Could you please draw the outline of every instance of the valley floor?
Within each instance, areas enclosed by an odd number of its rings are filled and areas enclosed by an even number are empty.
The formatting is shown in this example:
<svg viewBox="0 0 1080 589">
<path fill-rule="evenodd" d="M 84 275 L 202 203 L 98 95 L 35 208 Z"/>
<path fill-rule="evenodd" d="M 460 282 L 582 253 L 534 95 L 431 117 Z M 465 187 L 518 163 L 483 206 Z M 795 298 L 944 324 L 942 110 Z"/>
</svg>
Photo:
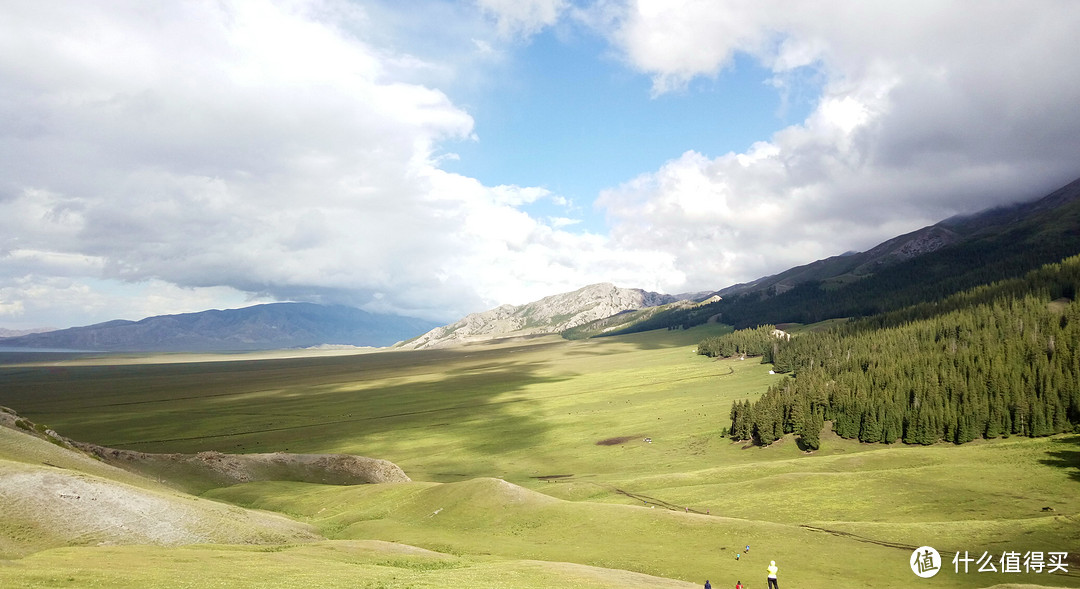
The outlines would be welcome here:
<svg viewBox="0 0 1080 589">
<path fill-rule="evenodd" d="M 0 367 L 0 403 L 73 439 L 147 452 L 241 452 L 348 453 L 390 460 L 403 468 L 413 482 L 350 486 L 267 481 L 200 490 L 198 498 L 176 491 L 196 484 L 179 473 L 155 472 L 162 482 L 144 483 L 97 465 L 60 462 L 59 448 L 0 444 L 0 480 L 24 471 L 133 485 L 211 518 L 276 512 L 298 525 L 289 539 L 256 536 L 264 521 L 244 515 L 255 536 L 241 541 L 210 537 L 209 544 L 178 546 L 59 534 L 57 521 L 27 519 L 3 528 L 0 586 L 27 587 L 347 587 L 692 587 L 701 585 L 763 587 L 767 562 L 776 559 L 785 587 L 972 587 L 1011 586 L 1080 587 L 1080 435 L 921 447 L 869 445 L 824 435 L 821 451 L 806 455 L 788 438 L 761 449 L 725 437 L 731 401 L 755 398 L 780 378 L 755 359 L 715 361 L 693 353 L 696 341 L 726 328 L 712 324 L 698 329 L 569 342 L 555 338 L 448 350 L 200 363 L 155 363 Z M 953 555 L 1067 554 L 1067 574 L 1042 572 L 954 572 Z M 908 559 L 919 546 L 932 546 L 942 554 L 942 572 L 923 581 L 912 573 Z M 16 501 L 0 486 L 5 512 Z"/>
</svg>

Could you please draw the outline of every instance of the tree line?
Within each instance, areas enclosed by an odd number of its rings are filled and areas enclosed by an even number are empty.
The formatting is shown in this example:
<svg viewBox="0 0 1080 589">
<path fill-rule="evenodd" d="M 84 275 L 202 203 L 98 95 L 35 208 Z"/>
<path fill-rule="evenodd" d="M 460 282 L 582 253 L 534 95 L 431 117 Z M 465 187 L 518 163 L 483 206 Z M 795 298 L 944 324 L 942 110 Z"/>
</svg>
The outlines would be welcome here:
<svg viewBox="0 0 1080 589">
<path fill-rule="evenodd" d="M 1079 255 L 1031 272 L 1022 278 L 993 283 L 946 298 L 854 321 L 826 332 L 803 334 L 790 340 L 773 337 L 771 325 L 741 330 L 699 343 L 698 352 L 709 356 L 758 355 L 778 372 L 790 372 L 793 376 L 771 387 L 759 400 L 733 403 L 730 432 L 734 438 L 767 445 L 787 433 L 796 433 L 801 445 L 816 450 L 825 421 L 830 421 L 837 435 L 866 442 L 931 444 L 940 441 L 963 443 L 976 439 L 1015 435 L 1042 436 L 1080 429 L 1080 303 L 1074 299 L 1080 280 Z"/>
</svg>

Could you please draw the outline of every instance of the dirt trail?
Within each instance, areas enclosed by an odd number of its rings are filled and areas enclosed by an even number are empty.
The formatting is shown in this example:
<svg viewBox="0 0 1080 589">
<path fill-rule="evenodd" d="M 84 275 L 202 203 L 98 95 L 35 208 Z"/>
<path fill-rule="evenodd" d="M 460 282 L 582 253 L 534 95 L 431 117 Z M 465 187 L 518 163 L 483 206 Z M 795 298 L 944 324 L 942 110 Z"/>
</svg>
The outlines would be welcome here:
<svg viewBox="0 0 1080 589">
<path fill-rule="evenodd" d="M 630 492 L 616 488 L 610 489 L 617 493 L 643 502 L 648 505 L 655 505 L 669 510 L 706 515 L 706 513 L 686 506 L 677 505 L 669 502 L 644 495 Z"/>
<path fill-rule="evenodd" d="M 837 530 L 833 530 L 807 525 L 801 525 L 798 527 L 814 531 L 826 533 L 837 536 L 847 538 L 860 542 L 900 549 L 907 551 L 913 551 L 920 547 L 912 545 L 872 539 L 852 533 Z M 1080 578 L 1080 571 L 1075 570 L 1076 566 L 1079 562 L 1074 562 L 1073 554 L 1069 553 L 1069 558 L 1066 559 L 1070 566 L 1068 572 L 1062 573 L 1058 571 L 1053 574 L 1060 575 L 1076 578 Z M 939 551 L 943 562 L 952 562 L 952 559 L 956 552 L 950 551 Z"/>
<path fill-rule="evenodd" d="M 833 535 L 852 539 L 860 542 L 901 549 L 910 551 L 914 551 L 918 546 L 909 545 L 900 543 L 876 540 L 857 535 L 852 533 L 822 528 L 806 525 L 800 525 L 799 527 L 810 530 L 826 533 Z"/>
</svg>

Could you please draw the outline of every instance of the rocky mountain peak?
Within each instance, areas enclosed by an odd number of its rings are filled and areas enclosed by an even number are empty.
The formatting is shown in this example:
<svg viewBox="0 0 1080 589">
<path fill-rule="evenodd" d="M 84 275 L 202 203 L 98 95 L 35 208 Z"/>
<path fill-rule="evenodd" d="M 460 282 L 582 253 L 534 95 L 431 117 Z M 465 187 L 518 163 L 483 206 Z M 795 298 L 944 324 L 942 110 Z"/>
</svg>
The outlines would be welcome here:
<svg viewBox="0 0 1080 589">
<path fill-rule="evenodd" d="M 536 301 L 516 306 L 506 304 L 484 312 L 471 314 L 456 323 L 434 329 L 404 346 L 415 349 L 442 347 L 465 343 L 515 336 L 558 333 L 579 325 L 628 311 L 674 302 L 677 297 L 638 289 L 618 287 L 610 283 L 599 283 L 586 286 L 575 291 L 549 296 Z"/>
</svg>

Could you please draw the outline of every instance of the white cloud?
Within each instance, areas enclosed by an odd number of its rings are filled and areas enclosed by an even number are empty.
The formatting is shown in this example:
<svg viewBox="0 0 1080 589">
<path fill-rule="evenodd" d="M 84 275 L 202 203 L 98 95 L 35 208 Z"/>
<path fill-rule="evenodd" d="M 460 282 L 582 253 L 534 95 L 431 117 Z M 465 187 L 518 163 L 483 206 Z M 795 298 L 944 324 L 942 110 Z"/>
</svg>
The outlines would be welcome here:
<svg viewBox="0 0 1080 589">
<path fill-rule="evenodd" d="M 953 214 L 1043 195 L 1080 174 L 1080 120 L 1074 108 L 1080 99 L 1080 61 L 1074 60 L 1075 30 L 1080 24 L 1080 5 L 1051 1 L 1017 4 L 964 2 L 888 4 L 843 0 L 805 6 L 769 1 L 749 3 L 684 0 L 674 4 L 642 0 L 605 5 L 608 17 L 599 26 L 632 66 L 652 76 L 654 94 L 680 89 L 697 76 L 720 76 L 738 53 L 751 56 L 775 72 L 774 84 L 784 91 L 792 71 L 813 67 L 823 79 L 821 95 L 809 118 L 742 152 L 715 156 L 691 152 L 604 194 L 598 203 L 606 210 L 616 242 L 673 253 L 693 288 L 715 287 L 750 279 L 854 248 L 862 248 Z"/>
<path fill-rule="evenodd" d="M 550 227 L 557 229 L 582 223 L 582 219 L 577 219 L 565 217 L 548 217 L 547 222 Z"/>
<path fill-rule="evenodd" d="M 477 5 L 485 12 L 495 17 L 499 33 L 505 37 L 519 36 L 527 38 L 547 27 L 554 25 L 569 7 L 569 0 L 476 0 Z"/>
<path fill-rule="evenodd" d="M 494 195 L 496 202 L 503 204 L 514 206 L 531 203 L 551 195 L 549 190 L 539 187 L 521 187 L 514 185 L 499 185 L 491 189 L 491 193 Z"/>
<path fill-rule="evenodd" d="M 137 284 L 121 284 L 90 278 L 71 278 L 40 273 L 24 275 L 0 285 L 0 318 L 6 326 L 26 329 L 44 327 L 58 328 L 97 323 L 117 319 L 138 320 L 152 315 L 171 314 L 200 311 L 212 308 L 233 308 L 268 301 L 252 297 L 228 287 L 209 287 L 203 288 L 181 287 L 159 280 L 152 280 Z"/>
<path fill-rule="evenodd" d="M 176 312 L 270 300 L 337 302 L 449 321 L 488 305 L 542 296 L 597 280 L 623 278 L 636 285 L 645 275 L 671 273 L 669 255 L 610 252 L 606 237 L 567 233 L 518 209 L 544 199 L 567 202 L 544 188 L 508 185 L 492 187 L 439 169 L 441 142 L 472 138 L 474 120 L 438 89 L 401 79 L 425 68 L 415 56 L 368 45 L 364 33 L 373 29 L 367 13 L 344 0 L 147 3 L 116 0 L 107 4 L 7 3 L 0 19 L 0 184 L 0 303 L 6 315 L 32 325 L 55 325 L 81 315 L 89 320 Z M 519 34 L 555 22 L 563 2 L 485 6 Z"/>
<path fill-rule="evenodd" d="M 575 221 L 547 224 L 512 206 L 540 198 L 554 198 L 544 189 L 521 190 L 516 187 L 486 187 L 474 179 L 432 168 L 427 178 L 433 199 L 452 193 L 453 199 L 433 200 L 432 204 L 448 222 L 447 239 L 458 246 L 437 260 L 442 264 L 435 274 L 441 277 L 440 288 L 471 290 L 480 297 L 482 309 L 504 303 L 524 303 L 558 292 L 573 290 L 590 283 L 604 280 L 660 290 L 670 284 L 681 284 L 685 278 L 673 265 L 674 258 L 669 253 L 633 246 L 615 248 L 609 238 L 591 233 L 573 233 L 562 230 Z M 522 192 L 529 194 L 533 199 L 520 197 Z"/>
<path fill-rule="evenodd" d="M 735 51 L 755 50 L 766 43 L 770 31 L 764 26 L 768 11 L 761 3 L 731 2 L 717 2 L 709 0 L 642 0 L 637 2 L 617 3 L 621 8 L 614 8 L 609 4 L 601 5 L 608 11 L 608 20 L 613 27 L 608 32 L 614 42 L 625 54 L 631 65 L 653 76 L 655 94 L 682 88 L 690 79 L 700 75 L 714 75 L 730 63 Z"/>
<path fill-rule="evenodd" d="M 494 54 L 495 50 L 490 43 L 484 40 L 478 39 L 471 39 L 477 51 L 481 54 L 486 55 Z"/>
<path fill-rule="evenodd" d="M 1073 59 L 1074 31 L 1080 29 L 1080 7 L 1067 3 L 906 3 L 902 7 L 853 0 L 811 5 L 763 2 L 598 2 L 584 9 L 563 1 L 427 3 L 417 25 L 393 3 L 338 0 L 50 3 L 24 0 L 0 7 L 0 279 L 0 314 L 36 325 L 60 325 L 80 313 L 95 320 L 273 300 L 340 302 L 446 320 L 495 304 L 526 301 L 600 280 L 670 292 L 714 288 L 878 241 L 952 214 L 1048 191 L 1077 173 L 1080 150 L 1080 61 Z M 486 75 L 469 66 L 508 58 L 503 48 L 569 18 L 599 28 L 632 67 L 652 77 L 654 93 L 680 90 L 698 76 L 722 76 L 738 52 L 754 57 L 772 71 L 774 86 L 787 93 L 810 68 L 819 76 L 821 95 L 808 119 L 736 153 L 709 154 L 692 151 L 604 193 L 599 201 L 612 226 L 610 236 L 586 232 L 572 218 L 580 205 L 539 186 L 491 185 L 440 169 L 447 142 L 474 139 L 473 117 L 438 88 L 447 81 L 467 86 Z"/>
</svg>

